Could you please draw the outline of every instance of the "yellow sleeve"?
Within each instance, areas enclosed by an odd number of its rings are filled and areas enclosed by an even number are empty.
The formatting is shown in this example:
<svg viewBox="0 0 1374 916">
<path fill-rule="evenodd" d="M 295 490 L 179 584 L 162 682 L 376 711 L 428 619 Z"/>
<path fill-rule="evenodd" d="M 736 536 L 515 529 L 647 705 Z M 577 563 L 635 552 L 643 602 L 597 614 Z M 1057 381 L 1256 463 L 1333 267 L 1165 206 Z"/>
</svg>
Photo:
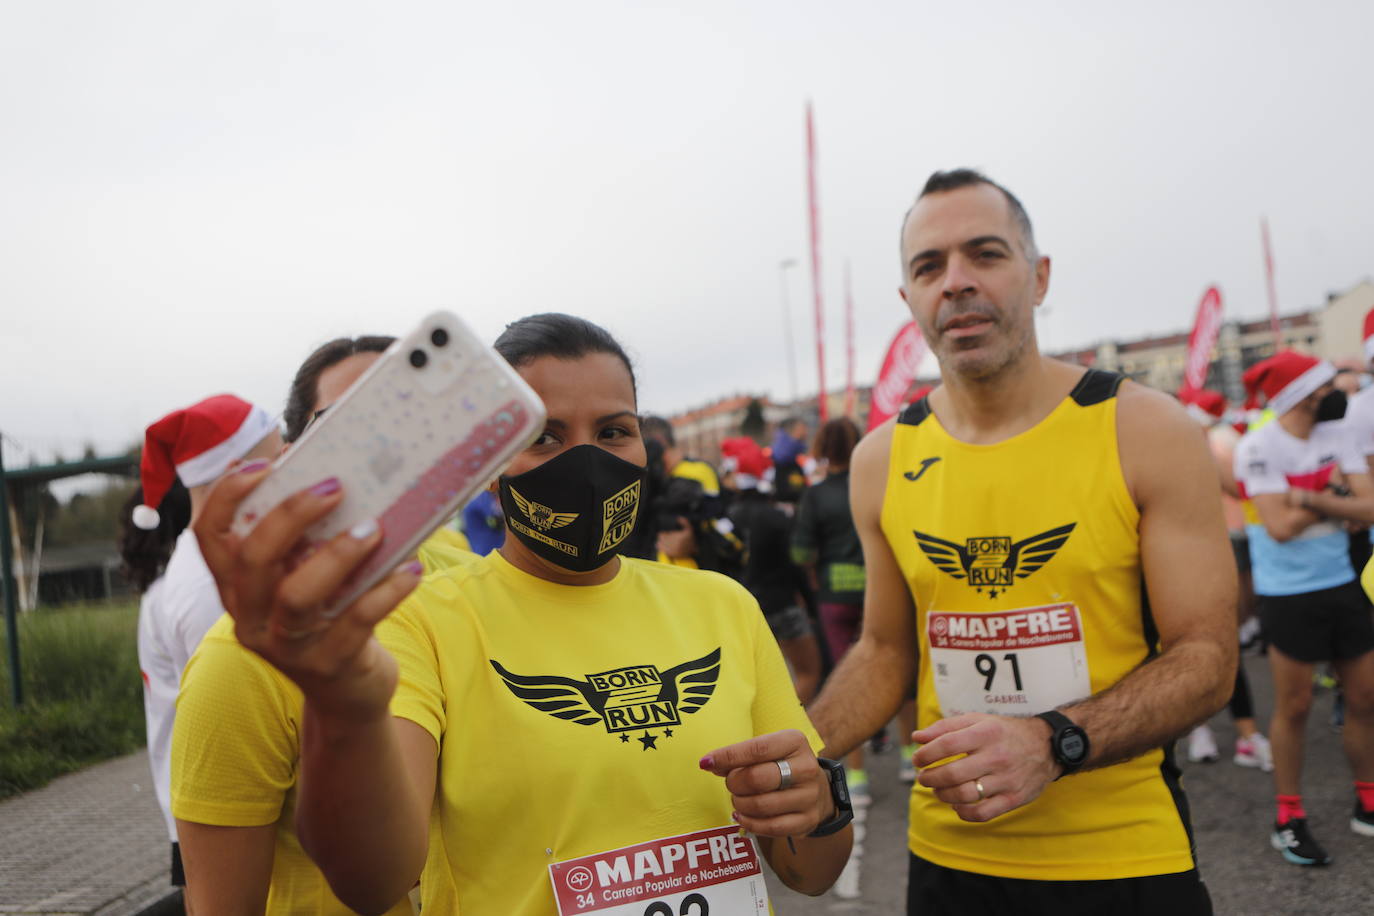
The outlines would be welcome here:
<svg viewBox="0 0 1374 916">
<path fill-rule="evenodd" d="M 451 586 L 442 576 L 430 577 L 377 626 L 375 634 L 383 646 L 396 658 L 399 669 L 398 685 L 391 703 L 391 715 L 412 721 L 430 733 L 437 745 L 441 743 L 446 726 L 446 710 L 445 693 L 436 647 L 437 641 L 429 620 L 429 608 L 441 600 Z M 443 580 L 437 585 L 435 579 Z"/>
<path fill-rule="evenodd" d="M 719 479 L 713 467 L 707 462 L 697 459 L 684 459 L 675 466 L 672 472 L 672 476 L 694 480 L 701 484 L 704 492 L 707 496 L 718 496 L 721 489 Z"/>
<path fill-rule="evenodd" d="M 173 733 L 171 768 L 171 802 L 173 814 L 179 819 L 217 826 L 262 826 L 278 821 L 287 793 L 294 787 L 299 749 L 298 727 L 303 701 L 298 688 L 261 658 L 242 646 L 233 635 L 231 621 L 226 614 L 206 635 L 183 673 Z"/>
<path fill-rule="evenodd" d="M 805 711 L 795 691 L 791 677 L 780 649 L 759 607 L 752 597 L 744 591 L 747 606 L 742 610 L 752 617 L 751 637 L 754 645 L 756 690 L 752 711 L 755 734 L 760 735 L 786 729 L 798 729 L 805 735 L 813 751 L 818 754 L 824 743 Z"/>
<path fill-rule="evenodd" d="M 470 545 L 465 534 L 443 525 L 419 546 L 417 553 L 417 557 L 427 573 L 470 562 L 477 557 L 471 551 Z"/>
<path fill-rule="evenodd" d="M 1371 600 L 1374 600 L 1374 558 L 1371 559 L 1364 568 L 1361 578 L 1361 583 L 1366 595 L 1370 596 Z"/>
</svg>

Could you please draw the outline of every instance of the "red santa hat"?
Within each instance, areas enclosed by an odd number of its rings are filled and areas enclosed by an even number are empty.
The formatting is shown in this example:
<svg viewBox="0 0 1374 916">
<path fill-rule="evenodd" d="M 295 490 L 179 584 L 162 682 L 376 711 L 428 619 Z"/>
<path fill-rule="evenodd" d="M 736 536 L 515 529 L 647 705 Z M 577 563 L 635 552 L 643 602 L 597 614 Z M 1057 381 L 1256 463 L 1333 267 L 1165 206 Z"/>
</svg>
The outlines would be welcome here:
<svg viewBox="0 0 1374 916">
<path fill-rule="evenodd" d="M 1336 376 L 1336 369 L 1331 363 L 1290 350 L 1281 350 L 1273 356 L 1254 365 L 1244 373 L 1243 380 L 1247 391 L 1252 399 L 1260 392 L 1267 397 L 1267 406 L 1277 415 L 1281 416 L 1294 408 L 1303 400 Z"/>
<path fill-rule="evenodd" d="M 1180 392 L 1179 398 L 1191 416 L 1204 426 L 1210 426 L 1220 421 L 1225 413 L 1227 405 L 1226 398 L 1219 392 L 1209 389 L 1198 389 Z"/>
<path fill-rule="evenodd" d="M 767 453 L 758 443 L 747 437 L 737 437 L 722 441 L 721 446 L 724 468 L 735 473 L 735 486 L 739 489 L 767 489 L 766 478 L 772 466 Z"/>
<path fill-rule="evenodd" d="M 167 415 L 147 427 L 140 469 L 144 504 L 134 508 L 132 522 L 143 530 L 154 530 L 159 522 L 158 507 L 177 476 L 187 488 L 209 484 L 224 474 L 232 463 L 250 451 L 274 429 L 274 421 L 264 410 L 232 395 L 218 395 Z"/>
<path fill-rule="evenodd" d="M 1365 316 L 1363 328 L 1363 349 L 1367 362 L 1374 362 L 1374 307 Z"/>
</svg>

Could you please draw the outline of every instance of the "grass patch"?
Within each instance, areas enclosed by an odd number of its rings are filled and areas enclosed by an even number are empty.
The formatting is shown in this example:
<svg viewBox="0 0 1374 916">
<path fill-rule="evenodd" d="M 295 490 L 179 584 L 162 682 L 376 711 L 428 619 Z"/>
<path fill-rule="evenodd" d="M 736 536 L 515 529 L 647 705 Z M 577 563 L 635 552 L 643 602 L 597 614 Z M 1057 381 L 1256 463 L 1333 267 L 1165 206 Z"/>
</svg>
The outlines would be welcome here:
<svg viewBox="0 0 1374 916">
<path fill-rule="evenodd" d="M 19 617 L 20 661 L 25 703 L 17 710 L 11 705 L 7 639 L 0 627 L 0 761 L 0 799 L 39 787 L 59 775 L 137 749 L 145 743 L 141 680 L 136 653 L 137 604 L 127 603 L 38 610 Z"/>
</svg>

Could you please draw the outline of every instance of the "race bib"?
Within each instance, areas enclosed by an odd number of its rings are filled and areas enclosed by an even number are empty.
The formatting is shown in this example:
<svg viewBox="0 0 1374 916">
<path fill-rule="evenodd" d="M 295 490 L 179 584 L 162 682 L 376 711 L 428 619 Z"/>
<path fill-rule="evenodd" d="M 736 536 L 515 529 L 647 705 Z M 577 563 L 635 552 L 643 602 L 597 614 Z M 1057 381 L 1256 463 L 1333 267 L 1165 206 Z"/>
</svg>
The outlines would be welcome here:
<svg viewBox="0 0 1374 916">
<path fill-rule="evenodd" d="M 1072 603 L 1041 607 L 981 613 L 930 612 L 927 616 L 927 632 L 935 686 L 943 717 L 973 712 L 1028 716 L 1090 695 L 1091 687 L 1080 613 Z"/>
<path fill-rule="evenodd" d="M 743 834 L 738 826 L 728 826 L 652 841 L 549 865 L 559 916 L 589 913 L 610 916 L 758 916 L 769 913 L 768 898 L 759 854 L 752 839 Z"/>
</svg>

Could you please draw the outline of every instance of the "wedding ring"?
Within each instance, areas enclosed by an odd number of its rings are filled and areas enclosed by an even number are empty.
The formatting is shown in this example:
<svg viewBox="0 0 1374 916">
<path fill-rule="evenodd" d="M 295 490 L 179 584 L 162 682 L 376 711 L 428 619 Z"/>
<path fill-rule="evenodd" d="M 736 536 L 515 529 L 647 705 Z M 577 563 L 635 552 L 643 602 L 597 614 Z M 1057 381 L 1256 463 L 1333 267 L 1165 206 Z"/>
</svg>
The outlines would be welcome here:
<svg viewBox="0 0 1374 916">
<path fill-rule="evenodd" d="M 789 761 L 780 759 L 775 761 L 780 773 L 781 780 L 778 789 L 780 791 L 789 788 L 792 783 L 792 773 Z"/>
<path fill-rule="evenodd" d="M 974 779 L 974 786 L 977 792 L 977 802 L 983 801 L 986 797 L 985 791 L 980 779 Z"/>
</svg>

